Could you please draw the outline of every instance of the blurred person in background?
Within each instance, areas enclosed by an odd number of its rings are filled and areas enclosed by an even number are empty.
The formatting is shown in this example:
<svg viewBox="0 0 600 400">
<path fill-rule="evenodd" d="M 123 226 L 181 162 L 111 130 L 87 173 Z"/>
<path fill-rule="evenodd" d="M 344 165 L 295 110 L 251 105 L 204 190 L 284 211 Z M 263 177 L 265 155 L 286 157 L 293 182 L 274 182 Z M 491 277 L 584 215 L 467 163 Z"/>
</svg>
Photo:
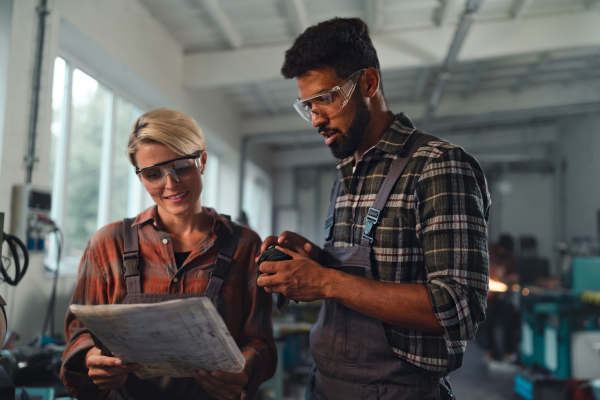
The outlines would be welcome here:
<svg viewBox="0 0 600 400">
<path fill-rule="evenodd" d="M 482 327 L 485 338 L 483 345 L 488 351 L 486 358 L 498 361 L 514 361 L 516 356 L 520 339 L 520 313 L 512 292 L 506 291 L 489 291 L 488 298 L 487 318 Z M 518 283 L 519 277 L 517 270 L 517 261 L 514 251 L 514 238 L 508 234 L 501 234 L 497 242 L 489 243 L 490 271 L 490 279 L 508 285 Z"/>
<path fill-rule="evenodd" d="M 244 371 L 237 373 L 199 369 L 191 378 L 162 378 L 140 380 L 133 373 L 141 367 L 137 364 L 125 364 L 118 358 L 101 355 L 101 350 L 95 346 L 89 331 L 69 311 L 66 318 L 66 346 L 61 374 L 62 381 L 77 399 L 122 399 L 115 389 L 125 386 L 131 400 L 172 399 L 252 399 L 261 383 L 274 375 L 277 359 L 272 332 L 272 296 L 256 285 L 257 272 L 254 260 L 259 253 L 261 241 L 256 233 L 233 222 L 213 209 L 201 206 L 202 177 L 207 161 L 203 133 L 193 118 L 172 109 L 158 109 L 144 114 L 136 121 L 129 137 L 127 153 L 141 183 L 156 204 L 132 219 L 116 222 L 99 229 L 89 241 L 81 261 L 76 288 L 71 303 L 88 305 L 150 303 L 192 297 L 207 296 L 212 300 L 246 359 Z M 133 253 L 137 254 L 139 266 L 124 262 L 124 253 L 129 261 Z M 218 256 L 232 253 L 231 262 Z"/>
</svg>

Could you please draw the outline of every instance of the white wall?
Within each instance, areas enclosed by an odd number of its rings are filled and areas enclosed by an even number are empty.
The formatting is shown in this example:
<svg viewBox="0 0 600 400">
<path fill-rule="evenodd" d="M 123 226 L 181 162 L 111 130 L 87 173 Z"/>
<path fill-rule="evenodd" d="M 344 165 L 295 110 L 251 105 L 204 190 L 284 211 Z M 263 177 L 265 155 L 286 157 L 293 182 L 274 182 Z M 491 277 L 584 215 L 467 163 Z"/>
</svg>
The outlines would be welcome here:
<svg viewBox="0 0 600 400">
<path fill-rule="evenodd" d="M 76 52 L 79 60 L 90 65 L 98 78 L 105 79 L 126 89 L 132 99 L 140 99 L 141 105 L 147 107 L 172 106 L 195 117 L 205 133 L 208 149 L 222 159 L 220 165 L 226 184 L 221 185 L 219 194 L 225 201 L 219 210 L 237 216 L 239 147 L 240 139 L 239 119 L 224 96 L 213 91 L 187 91 L 182 84 L 183 48 L 138 0 L 50 0 L 43 63 L 40 114 L 36 147 L 40 160 L 35 169 L 32 183 L 37 186 L 48 187 L 51 99 L 53 59 L 62 52 Z M 26 154 L 33 64 L 37 27 L 36 0 L 19 0 L 13 4 L 8 63 L 0 61 L 0 68 L 7 68 L 6 97 L 10 99 L 2 109 L 4 113 L 0 177 L 0 210 L 7 213 L 7 226 L 10 220 L 10 195 L 13 185 L 25 183 L 25 172 L 23 158 Z M 31 337 L 40 333 L 52 282 L 49 276 L 45 276 L 42 256 L 32 256 L 28 274 L 16 289 L 0 283 L 0 293 L 8 303 L 9 328 L 21 333 L 20 345 L 26 343 Z M 61 277 L 58 286 L 58 305 L 55 323 L 61 333 L 66 309 L 75 285 L 75 277 Z M 8 48 L 1 41 L 7 37 L 0 35 L 0 54 Z M 4 20 L 7 14 L 0 12 Z"/>
<path fill-rule="evenodd" d="M 332 187 L 336 177 L 337 170 L 334 165 L 335 160 L 331 156 L 331 166 L 321 166 L 298 168 L 288 168 L 280 169 L 275 173 L 273 182 L 274 190 L 275 218 L 274 234 L 278 235 L 285 230 L 291 230 L 305 237 L 322 248 L 324 241 L 324 225 L 327 214 Z"/>
<path fill-rule="evenodd" d="M 492 185 L 492 202 L 491 211 L 497 222 L 496 231 L 491 239 L 496 241 L 500 234 L 507 233 L 512 234 L 516 245 L 520 236 L 531 235 L 537 238 L 538 244 L 538 253 L 540 257 L 548 258 L 552 269 L 555 264 L 556 223 L 557 223 L 555 208 L 555 173 L 520 173 L 510 172 L 502 174 Z"/>
<path fill-rule="evenodd" d="M 564 186 L 565 210 L 565 239 L 569 240 L 575 236 L 590 236 L 597 241 L 597 214 L 600 209 L 600 116 L 591 114 L 583 116 L 562 119 L 559 140 L 559 161 L 566 160 L 566 165 Z"/>
<path fill-rule="evenodd" d="M 0 171 L 1 173 L 2 149 L 2 143 L 4 123 L 4 115 L 6 103 L 6 95 L 8 79 L 8 60 L 10 48 L 11 31 L 12 23 L 12 14 L 13 0 L 0 0 Z"/>
</svg>

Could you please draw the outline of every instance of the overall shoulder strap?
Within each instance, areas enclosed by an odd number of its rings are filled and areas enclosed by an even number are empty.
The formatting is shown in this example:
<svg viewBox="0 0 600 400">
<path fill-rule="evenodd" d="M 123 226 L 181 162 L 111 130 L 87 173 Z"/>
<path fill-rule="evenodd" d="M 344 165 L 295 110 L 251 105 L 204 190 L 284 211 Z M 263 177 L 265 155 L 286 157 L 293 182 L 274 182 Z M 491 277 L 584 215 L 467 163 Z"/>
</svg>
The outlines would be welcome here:
<svg viewBox="0 0 600 400">
<path fill-rule="evenodd" d="M 374 231 L 375 227 L 378 222 L 380 213 L 387 202 L 393 188 L 405 169 L 409 161 L 413 155 L 420 147 L 429 142 L 439 140 L 437 137 L 430 135 L 425 135 L 404 146 L 405 150 L 393 162 L 388 173 L 385 178 L 377 195 L 372 207 L 369 208 L 365 223 L 365 229 L 361 241 L 361 246 L 369 246 L 372 244 Z"/>
<path fill-rule="evenodd" d="M 242 231 L 242 226 L 229 220 L 233 230 L 233 233 L 224 227 L 220 227 L 217 232 L 220 249 L 214 264 L 213 270 L 211 273 L 209 282 L 206 290 L 205 295 L 210 298 L 217 309 L 220 302 L 220 293 L 222 285 L 230 269 L 238 244 Z"/>
<path fill-rule="evenodd" d="M 126 282 L 128 294 L 134 294 L 141 293 L 140 269 L 139 256 L 139 246 L 138 227 L 133 227 L 134 218 L 127 218 L 123 219 L 124 227 L 123 266 L 123 271 Z"/>
<path fill-rule="evenodd" d="M 333 231 L 334 221 L 335 207 L 336 201 L 339 191 L 341 184 L 341 180 L 338 172 L 332 193 L 328 212 L 328 216 L 325 222 L 325 241 L 333 241 Z"/>
</svg>

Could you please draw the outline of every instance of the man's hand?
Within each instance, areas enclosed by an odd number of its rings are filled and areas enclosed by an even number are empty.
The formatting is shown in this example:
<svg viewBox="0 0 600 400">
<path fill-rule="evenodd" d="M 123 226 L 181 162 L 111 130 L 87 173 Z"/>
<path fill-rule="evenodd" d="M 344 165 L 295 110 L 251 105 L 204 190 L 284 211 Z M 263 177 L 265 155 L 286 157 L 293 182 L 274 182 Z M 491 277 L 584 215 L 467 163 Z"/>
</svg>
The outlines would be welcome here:
<svg viewBox="0 0 600 400">
<path fill-rule="evenodd" d="M 244 371 L 237 373 L 232 373 L 221 371 L 209 371 L 201 369 L 192 373 L 193 378 L 205 389 L 208 394 L 218 400 L 236 400 L 241 398 L 241 394 L 244 388 L 247 384 L 253 372 L 252 364 L 246 360 Z"/>
<path fill-rule="evenodd" d="M 297 253 L 320 263 L 322 254 L 322 249 L 312 243 L 305 238 L 293 232 L 283 231 L 279 237 L 275 236 L 270 236 L 265 239 L 261 246 L 261 254 L 265 252 L 270 246 L 279 246 Z M 260 256 L 254 261 L 258 262 Z"/>
<path fill-rule="evenodd" d="M 260 268 L 261 275 L 257 278 L 257 284 L 262 287 L 269 293 L 281 293 L 288 298 L 294 300 L 307 302 L 327 298 L 327 293 L 330 288 L 328 282 L 332 281 L 330 278 L 335 271 L 322 266 L 312 259 L 287 249 L 277 246 L 278 249 L 291 256 L 292 260 L 273 262 L 265 262 L 261 263 Z"/>
<path fill-rule="evenodd" d="M 126 382 L 128 373 L 136 371 L 140 369 L 140 365 L 136 363 L 128 364 L 123 364 L 122 360 L 114 357 L 102 356 L 100 349 L 94 347 L 86 353 L 85 365 L 88 369 L 88 375 L 101 390 L 108 390 L 117 389 L 123 386 Z"/>
</svg>

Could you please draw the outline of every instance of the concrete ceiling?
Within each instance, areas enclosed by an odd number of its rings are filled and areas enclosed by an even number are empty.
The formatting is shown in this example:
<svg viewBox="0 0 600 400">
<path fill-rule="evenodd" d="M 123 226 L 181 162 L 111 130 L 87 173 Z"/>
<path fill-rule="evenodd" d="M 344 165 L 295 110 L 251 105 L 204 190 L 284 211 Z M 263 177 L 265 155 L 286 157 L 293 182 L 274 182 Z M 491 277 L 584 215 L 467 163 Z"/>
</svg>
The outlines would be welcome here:
<svg viewBox="0 0 600 400">
<path fill-rule="evenodd" d="M 224 50 L 267 45 L 291 41 L 308 26 L 333 17 L 359 17 L 367 21 L 373 33 L 424 30 L 456 25 L 467 0 L 186 0 L 142 0 L 152 13 L 168 27 L 175 38 L 182 43 L 187 53 L 195 53 L 212 50 Z M 558 14 L 579 13 L 595 8 L 597 0 L 485 0 L 479 13 L 479 21 L 483 23 L 512 19 L 525 20 Z"/>
<path fill-rule="evenodd" d="M 306 147 L 320 139 L 311 126 L 294 113 L 291 105 L 297 97 L 295 82 L 285 80 L 279 75 L 284 53 L 296 36 L 308 26 L 333 17 L 359 17 L 368 22 L 382 66 L 382 79 L 386 95 L 394 112 L 404 111 L 417 120 L 423 116 L 436 79 L 468 0 L 141 0 L 185 48 L 184 85 L 190 88 L 213 88 L 226 92 L 242 121 L 243 136 L 253 136 L 252 140 L 284 146 L 291 140 Z M 456 129 L 470 124 L 513 123 L 553 117 L 559 114 L 600 111 L 600 0 L 483 0 L 482 6 L 461 50 L 432 123 L 439 128 Z"/>
</svg>

